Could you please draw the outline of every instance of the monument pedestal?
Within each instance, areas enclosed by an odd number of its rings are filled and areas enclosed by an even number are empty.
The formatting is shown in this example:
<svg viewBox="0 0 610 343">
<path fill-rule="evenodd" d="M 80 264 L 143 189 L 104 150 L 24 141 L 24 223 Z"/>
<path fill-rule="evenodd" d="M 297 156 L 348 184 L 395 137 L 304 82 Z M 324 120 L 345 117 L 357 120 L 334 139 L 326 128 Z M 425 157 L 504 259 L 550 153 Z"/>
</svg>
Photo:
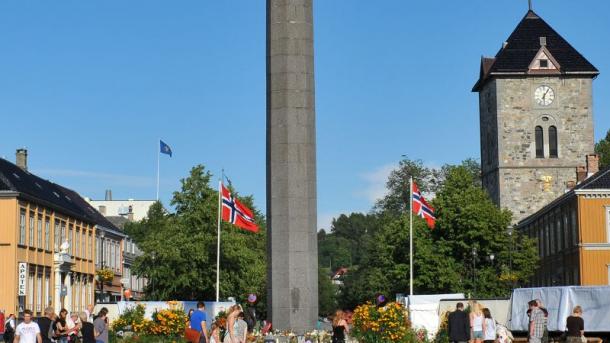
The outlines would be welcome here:
<svg viewBox="0 0 610 343">
<path fill-rule="evenodd" d="M 55 254 L 54 255 L 54 288 L 55 294 L 54 305 L 55 313 L 58 313 L 63 307 L 71 311 L 72 301 L 71 283 L 72 279 L 71 275 L 74 264 L 70 255 L 64 252 L 60 252 Z"/>
</svg>

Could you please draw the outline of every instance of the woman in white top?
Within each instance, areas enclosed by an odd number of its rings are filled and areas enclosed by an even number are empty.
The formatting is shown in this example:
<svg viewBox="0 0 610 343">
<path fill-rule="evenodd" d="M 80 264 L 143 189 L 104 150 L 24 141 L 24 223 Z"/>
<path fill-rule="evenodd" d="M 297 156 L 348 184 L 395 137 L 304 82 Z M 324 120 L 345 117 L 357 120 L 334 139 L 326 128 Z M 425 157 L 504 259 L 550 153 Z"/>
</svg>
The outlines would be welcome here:
<svg viewBox="0 0 610 343">
<path fill-rule="evenodd" d="M 220 334 L 220 329 L 216 322 L 213 322 L 211 326 L 211 331 L 209 343 L 221 343 Z"/>
<path fill-rule="evenodd" d="M 492 317 L 490 312 L 488 308 L 484 308 L 482 311 L 485 319 L 484 318 L 483 326 L 484 338 L 484 343 L 493 343 L 496 339 L 496 326 L 495 321 Z"/>
<path fill-rule="evenodd" d="M 481 306 L 478 302 L 473 302 L 471 309 L 470 316 L 470 322 L 471 330 L 472 334 L 471 339 L 474 343 L 482 343 L 484 338 L 483 333 L 483 328 L 484 316 L 482 312 Z"/>
</svg>

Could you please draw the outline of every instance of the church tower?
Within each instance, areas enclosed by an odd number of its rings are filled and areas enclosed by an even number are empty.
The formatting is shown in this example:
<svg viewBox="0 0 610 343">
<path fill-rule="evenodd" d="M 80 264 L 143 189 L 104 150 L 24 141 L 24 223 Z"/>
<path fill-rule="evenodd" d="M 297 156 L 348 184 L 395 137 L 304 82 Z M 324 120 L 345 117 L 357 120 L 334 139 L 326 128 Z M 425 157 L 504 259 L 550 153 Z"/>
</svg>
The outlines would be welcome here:
<svg viewBox="0 0 610 343">
<path fill-rule="evenodd" d="M 584 165 L 587 154 L 593 154 L 594 146 L 592 99 L 592 81 L 600 72 L 590 63 L 537 14 L 529 10 L 497 54 L 491 58 L 483 57 L 481 61 L 480 76 L 472 91 L 479 93 L 482 182 L 495 204 L 512 211 L 514 223 L 533 213 L 565 192 L 571 183 L 576 181 L 576 167 Z"/>
</svg>

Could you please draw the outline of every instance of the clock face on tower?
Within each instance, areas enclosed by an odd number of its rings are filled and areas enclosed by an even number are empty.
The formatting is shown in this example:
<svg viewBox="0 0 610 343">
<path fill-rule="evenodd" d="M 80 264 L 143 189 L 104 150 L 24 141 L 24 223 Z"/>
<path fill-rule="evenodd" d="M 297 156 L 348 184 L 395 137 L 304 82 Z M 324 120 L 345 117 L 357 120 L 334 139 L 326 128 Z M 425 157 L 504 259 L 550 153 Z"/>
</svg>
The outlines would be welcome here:
<svg viewBox="0 0 610 343">
<path fill-rule="evenodd" d="M 537 87 L 534 93 L 534 98 L 537 104 L 541 106 L 549 106 L 554 100 L 554 96 L 555 98 L 554 92 L 552 88 L 546 85 L 542 85 L 538 87 Z"/>
</svg>

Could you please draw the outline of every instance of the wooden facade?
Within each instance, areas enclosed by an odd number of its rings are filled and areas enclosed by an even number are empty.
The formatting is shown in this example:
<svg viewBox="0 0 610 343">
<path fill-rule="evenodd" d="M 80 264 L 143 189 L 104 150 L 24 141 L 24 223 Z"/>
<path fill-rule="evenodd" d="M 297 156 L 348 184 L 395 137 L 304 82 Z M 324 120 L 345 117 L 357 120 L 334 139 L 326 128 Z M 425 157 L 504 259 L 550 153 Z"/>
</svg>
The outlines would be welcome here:
<svg viewBox="0 0 610 343">
<path fill-rule="evenodd" d="M 570 191 L 519 223 L 519 229 L 537 241 L 540 262 L 539 267 L 531 281 L 531 286 L 546 286 L 579 285 L 587 286 L 610 285 L 610 188 L 587 188 L 584 183 L 582 188 Z M 610 175 L 610 171 L 605 172 Z"/>
<path fill-rule="evenodd" d="M 0 262 L 0 275 L 2 275 L 2 286 L 0 290 L 0 307 L 11 313 L 18 313 L 25 309 L 31 309 L 37 316 L 41 315 L 45 307 L 64 308 L 73 311 L 83 311 L 88 304 L 93 304 L 93 296 L 95 267 L 93 262 L 94 250 L 95 224 L 73 216 L 35 200 L 20 198 L 17 193 L 2 193 L 0 197 Z M 19 279 L 19 263 L 26 263 L 25 280 L 25 297 L 18 297 Z M 61 244 L 66 241 L 70 244 L 68 261 L 59 262 L 57 258 L 59 254 Z M 59 268 L 65 263 L 69 270 Z"/>
<path fill-rule="evenodd" d="M 578 200 L 580 211 L 579 222 L 582 246 L 580 254 L 580 268 L 582 272 L 581 285 L 610 285 L 610 189 L 606 192 L 597 192 L 593 193 L 581 192 L 578 196 Z"/>
</svg>

